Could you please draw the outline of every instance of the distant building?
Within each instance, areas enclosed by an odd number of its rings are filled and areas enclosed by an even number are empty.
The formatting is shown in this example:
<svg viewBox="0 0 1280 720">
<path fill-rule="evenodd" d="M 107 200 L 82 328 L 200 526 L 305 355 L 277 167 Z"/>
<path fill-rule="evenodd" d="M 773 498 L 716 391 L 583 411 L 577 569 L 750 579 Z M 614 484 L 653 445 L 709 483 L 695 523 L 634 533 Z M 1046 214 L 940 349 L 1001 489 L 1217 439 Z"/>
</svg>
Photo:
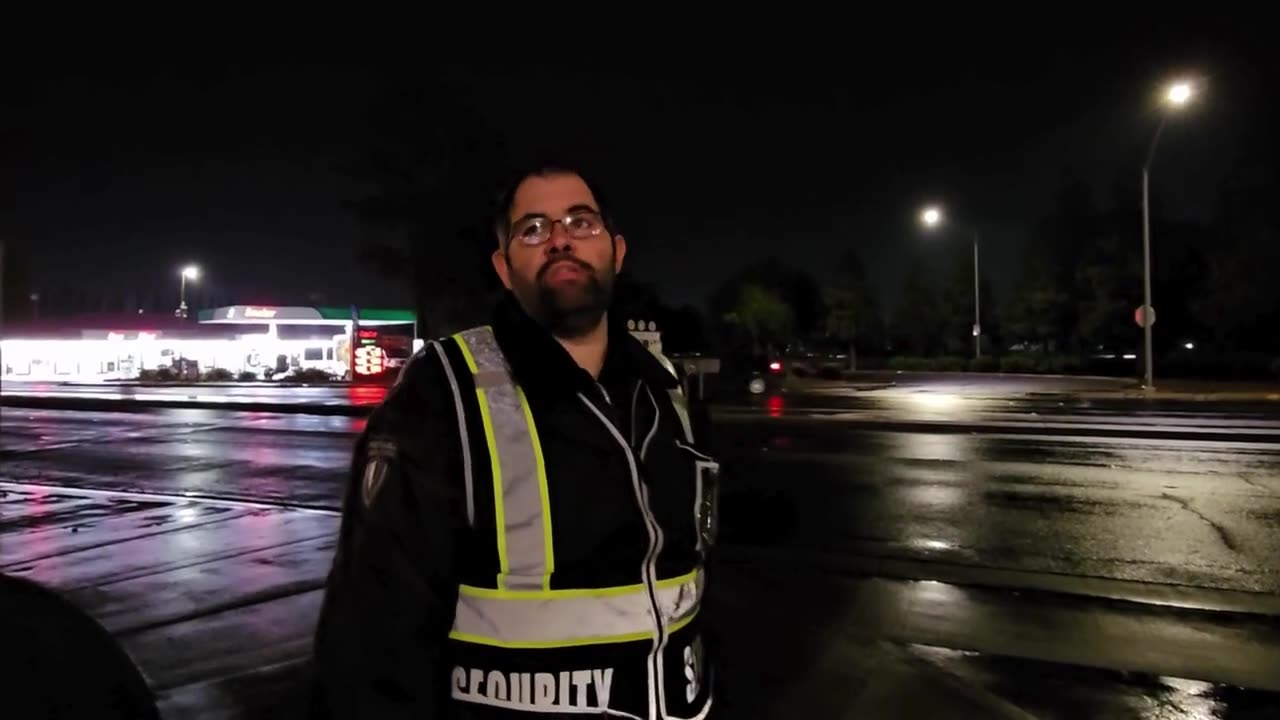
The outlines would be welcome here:
<svg viewBox="0 0 1280 720">
<path fill-rule="evenodd" d="M 356 343 L 357 374 L 394 374 L 411 354 L 415 344 L 416 319 L 410 310 L 361 309 L 356 323 L 349 308 L 242 305 L 201 311 L 196 322 L 159 314 L 103 314 L 6 326 L 0 341 L 0 362 L 5 380 L 60 381 L 129 380 L 138 378 L 142 371 L 195 365 L 202 371 L 220 367 L 237 375 L 248 372 L 258 377 L 281 376 L 300 368 L 320 369 L 339 377 L 351 377 L 352 342 Z"/>
</svg>

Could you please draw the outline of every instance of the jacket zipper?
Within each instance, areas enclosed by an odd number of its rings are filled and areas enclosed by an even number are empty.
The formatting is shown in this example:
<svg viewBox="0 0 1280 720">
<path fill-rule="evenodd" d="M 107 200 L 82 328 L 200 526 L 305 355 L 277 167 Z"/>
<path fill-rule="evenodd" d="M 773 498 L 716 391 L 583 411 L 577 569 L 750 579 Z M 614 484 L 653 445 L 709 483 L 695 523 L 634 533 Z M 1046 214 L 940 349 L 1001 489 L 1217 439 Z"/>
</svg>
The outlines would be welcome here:
<svg viewBox="0 0 1280 720">
<path fill-rule="evenodd" d="M 624 451 L 630 470 L 633 490 L 649 536 L 649 547 L 642 566 L 642 576 L 648 597 L 657 632 L 648 660 L 649 686 L 649 720 L 656 720 L 660 717 L 659 702 L 661 676 L 661 653 L 666 641 L 666 632 L 656 595 L 656 559 L 661 549 L 663 541 L 661 529 L 649 506 L 646 488 L 642 486 L 635 456 L 631 448 L 611 421 L 584 395 L 579 392 L 579 398 L 602 423 Z"/>
</svg>

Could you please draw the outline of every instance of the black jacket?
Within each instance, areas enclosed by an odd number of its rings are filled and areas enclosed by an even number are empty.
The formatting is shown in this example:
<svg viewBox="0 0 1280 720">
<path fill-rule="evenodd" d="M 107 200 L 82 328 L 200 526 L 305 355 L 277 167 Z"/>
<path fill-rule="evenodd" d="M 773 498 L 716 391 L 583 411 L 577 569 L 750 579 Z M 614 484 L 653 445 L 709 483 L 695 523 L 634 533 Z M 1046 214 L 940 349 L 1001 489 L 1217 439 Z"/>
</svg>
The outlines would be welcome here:
<svg viewBox="0 0 1280 720">
<path fill-rule="evenodd" d="M 413 359 L 358 441 L 347 493 L 338 551 L 331 571 L 316 638 L 312 706 L 314 717 L 441 718 L 533 717 L 513 711 L 454 701 L 450 692 L 480 692 L 476 679 L 493 672 L 527 684 L 534 672 L 557 678 L 557 692 L 574 704 L 589 671 L 609 671 L 609 707 L 647 719 L 650 678 L 660 676 L 664 704 L 671 718 L 694 718 L 707 705 L 711 672 L 701 642 L 702 617 L 662 639 L 572 648 L 513 650 L 449 641 L 459 584 L 481 584 L 496 573 L 492 483 L 474 384 L 456 340 L 439 342 L 459 384 L 472 459 L 474 520 L 469 522 L 461 462 L 462 448 L 454 397 L 437 350 L 429 345 Z M 535 419 L 547 473 L 555 552 L 551 589 L 639 585 L 651 546 L 661 547 L 654 560 L 658 578 L 678 577 L 703 566 L 696 507 L 714 507 L 713 496 L 695 497 L 695 474 L 706 471 L 708 459 L 689 442 L 671 393 L 679 384 L 657 358 L 620 327 L 611 327 L 606 362 L 597 382 L 508 296 L 495 310 L 492 330 Z M 655 544 L 632 484 L 642 483 L 662 539 Z M 375 458 L 385 463 L 384 472 L 365 472 Z M 603 414 L 618 432 L 615 436 L 591 407 Z M 713 492 L 711 477 L 698 486 Z M 633 481 L 629 453 L 639 471 Z M 599 686 L 586 694 L 594 702 Z"/>
</svg>

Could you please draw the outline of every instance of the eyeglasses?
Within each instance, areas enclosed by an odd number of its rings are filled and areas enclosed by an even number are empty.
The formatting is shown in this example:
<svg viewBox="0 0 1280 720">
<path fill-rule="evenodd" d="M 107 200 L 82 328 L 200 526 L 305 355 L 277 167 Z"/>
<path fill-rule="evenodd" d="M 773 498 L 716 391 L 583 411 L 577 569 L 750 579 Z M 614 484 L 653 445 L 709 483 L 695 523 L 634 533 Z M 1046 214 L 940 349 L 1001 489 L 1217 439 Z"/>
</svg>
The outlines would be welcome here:
<svg viewBox="0 0 1280 720">
<path fill-rule="evenodd" d="M 575 239 L 586 239 L 600 235 L 605 229 L 604 221 L 597 211 L 584 209 L 571 212 L 564 217 L 556 220 L 543 216 L 526 217 L 513 225 L 508 235 L 508 247 L 515 241 L 527 247 L 538 247 L 549 240 L 556 224 L 562 225 L 569 237 Z"/>
</svg>

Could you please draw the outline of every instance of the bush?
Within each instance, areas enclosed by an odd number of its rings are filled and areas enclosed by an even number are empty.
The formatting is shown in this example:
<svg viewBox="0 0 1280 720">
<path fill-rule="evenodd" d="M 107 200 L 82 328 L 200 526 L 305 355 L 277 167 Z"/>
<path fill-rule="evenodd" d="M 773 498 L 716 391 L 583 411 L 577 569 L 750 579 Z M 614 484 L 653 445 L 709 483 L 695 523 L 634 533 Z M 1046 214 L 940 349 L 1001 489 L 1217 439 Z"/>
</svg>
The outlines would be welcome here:
<svg viewBox="0 0 1280 720">
<path fill-rule="evenodd" d="M 969 370 L 973 372 L 986 373 L 996 372 L 1000 368 L 999 360 L 993 356 L 982 356 L 982 357 L 969 360 L 968 363 Z"/>
<path fill-rule="evenodd" d="M 1000 371 L 1010 373 L 1045 374 L 1067 374 L 1079 372 L 1083 369 L 1084 365 L 1080 358 L 1064 355 L 1053 355 L 1030 353 L 1018 353 L 1004 356 L 1000 360 Z"/>
<path fill-rule="evenodd" d="M 172 368 L 166 367 L 156 369 L 154 378 L 156 381 L 163 382 L 169 382 L 178 379 L 178 375 Z"/>
<path fill-rule="evenodd" d="M 999 363 L 999 368 L 1001 372 L 1008 373 L 1033 373 L 1037 371 L 1038 360 L 1037 356 L 1025 354 L 1012 354 L 1001 357 Z"/>
<path fill-rule="evenodd" d="M 233 380 L 235 376 L 231 371 L 223 368 L 212 368 L 204 373 L 202 380 L 208 382 L 228 382 Z"/>
<path fill-rule="evenodd" d="M 236 377 L 237 382 L 253 382 L 258 380 L 258 375 L 251 371 L 241 371 Z"/>
<path fill-rule="evenodd" d="M 842 369 L 834 366 L 823 366 L 818 372 L 818 377 L 825 380 L 841 380 L 843 377 Z"/>
<path fill-rule="evenodd" d="M 899 356 L 890 358 L 888 365 L 891 370 L 912 372 L 921 371 L 929 370 L 929 359 L 920 357 L 908 357 Z"/>
<path fill-rule="evenodd" d="M 909 372 L 946 372 L 963 371 L 967 369 L 967 362 L 965 358 L 957 356 L 944 356 L 935 358 L 921 357 L 891 357 L 888 364 L 890 370 Z"/>
<path fill-rule="evenodd" d="M 336 378 L 328 372 L 317 368 L 298 368 L 289 373 L 284 379 L 284 381 L 308 384 L 316 384 L 333 382 Z"/>
</svg>

